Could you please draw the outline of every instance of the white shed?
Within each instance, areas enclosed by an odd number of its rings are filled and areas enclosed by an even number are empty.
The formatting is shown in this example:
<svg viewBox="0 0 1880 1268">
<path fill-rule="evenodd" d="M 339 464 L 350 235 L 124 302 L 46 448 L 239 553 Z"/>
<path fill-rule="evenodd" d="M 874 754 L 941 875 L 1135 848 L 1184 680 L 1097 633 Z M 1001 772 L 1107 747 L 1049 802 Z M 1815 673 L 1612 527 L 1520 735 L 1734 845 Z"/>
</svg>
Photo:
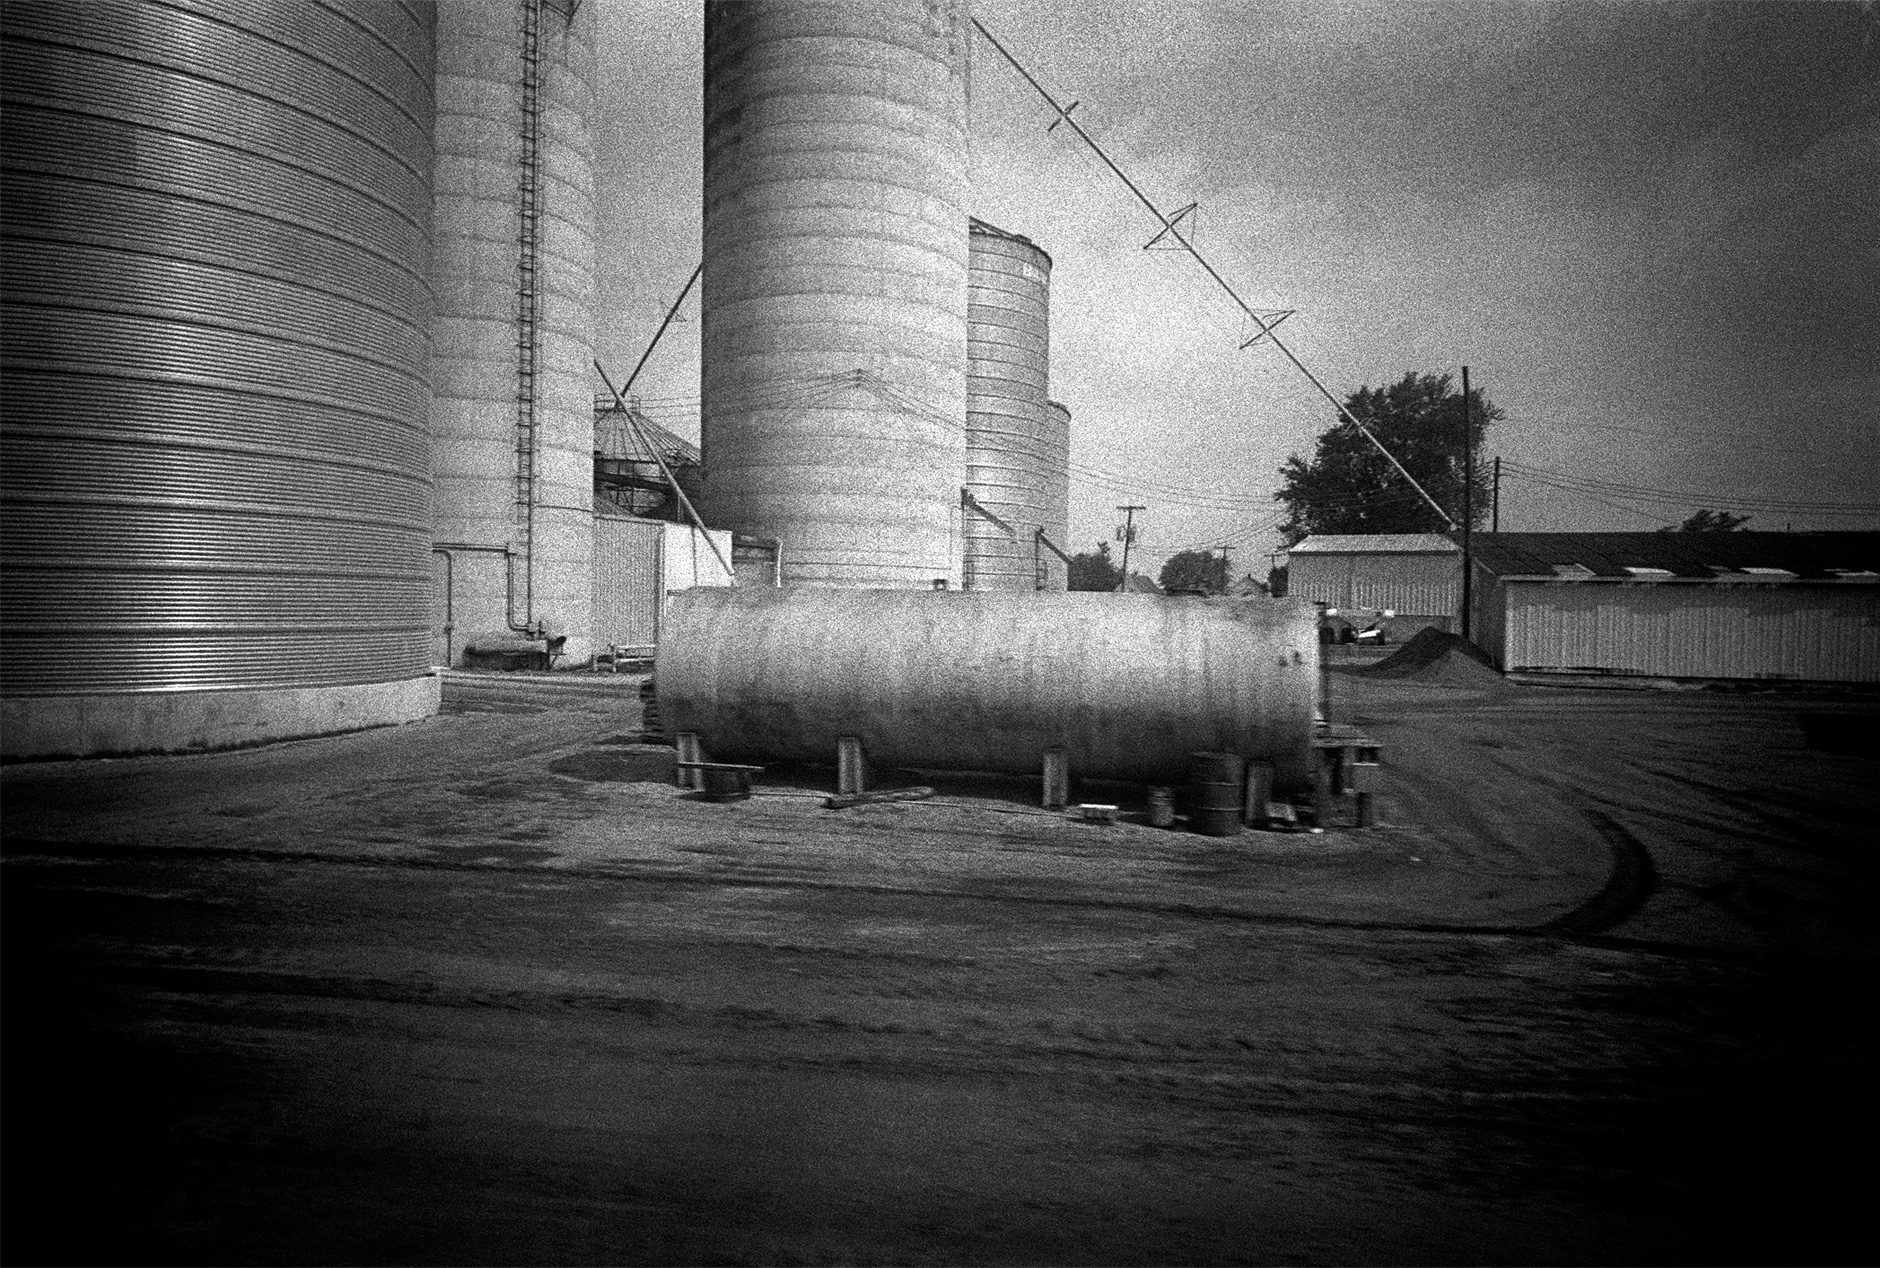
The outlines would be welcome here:
<svg viewBox="0 0 1880 1268">
<path fill-rule="evenodd" d="M 1472 637 L 1504 671 L 1558 674 L 1638 675 L 1690 679 L 1769 679 L 1823 682 L 1880 682 L 1880 533 L 1574 533 L 1475 534 Z"/>
<path fill-rule="evenodd" d="M 1400 640 L 1427 626 L 1451 631 L 1458 627 L 1461 597 L 1460 549 L 1447 535 L 1429 534 L 1313 535 L 1293 546 L 1288 554 L 1287 593 L 1342 611 L 1395 612 L 1386 625 L 1391 638 Z"/>
</svg>

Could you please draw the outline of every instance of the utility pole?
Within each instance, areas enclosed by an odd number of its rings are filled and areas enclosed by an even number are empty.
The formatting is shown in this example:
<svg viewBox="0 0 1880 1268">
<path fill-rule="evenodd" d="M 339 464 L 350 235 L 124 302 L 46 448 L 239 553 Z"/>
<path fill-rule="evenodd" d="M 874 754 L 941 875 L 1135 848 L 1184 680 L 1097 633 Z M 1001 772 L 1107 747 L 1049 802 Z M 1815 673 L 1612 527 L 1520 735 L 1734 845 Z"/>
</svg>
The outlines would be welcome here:
<svg viewBox="0 0 1880 1268">
<path fill-rule="evenodd" d="M 1472 500 L 1473 492 L 1472 406 L 1469 367 L 1465 364 L 1462 368 L 1464 451 L 1464 488 L 1462 530 L 1462 561 L 1461 634 L 1466 642 L 1471 637 L 1472 569 L 1471 539 L 1473 512 Z"/>
<path fill-rule="evenodd" d="M 1234 547 L 1224 544 L 1221 548 L 1223 563 L 1223 593 L 1228 593 L 1232 588 L 1231 567 L 1229 561 L 1229 556 Z"/>
<path fill-rule="evenodd" d="M 1129 554 L 1133 539 L 1133 514 L 1138 511 L 1146 511 L 1147 507 L 1142 505 L 1123 505 L 1115 508 L 1126 512 L 1126 524 L 1122 533 L 1124 548 L 1122 562 L 1122 575 L 1119 590 L 1126 592 L 1129 580 Z"/>
<path fill-rule="evenodd" d="M 1491 519 L 1493 532 L 1499 533 L 1499 494 L 1501 479 L 1501 458 L 1497 455 L 1493 461 L 1492 514 Z"/>
</svg>

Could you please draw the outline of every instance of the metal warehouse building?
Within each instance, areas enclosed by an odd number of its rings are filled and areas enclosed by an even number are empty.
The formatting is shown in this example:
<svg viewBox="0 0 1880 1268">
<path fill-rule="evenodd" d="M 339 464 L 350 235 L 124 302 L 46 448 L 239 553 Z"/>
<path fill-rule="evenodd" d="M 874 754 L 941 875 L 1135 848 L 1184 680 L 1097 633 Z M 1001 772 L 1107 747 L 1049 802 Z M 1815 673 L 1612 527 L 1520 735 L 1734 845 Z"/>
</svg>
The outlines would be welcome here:
<svg viewBox="0 0 1880 1268">
<path fill-rule="evenodd" d="M 1293 546 L 1288 554 L 1287 593 L 1344 611 L 1365 609 L 1395 612 L 1387 627 L 1394 638 L 1406 637 L 1423 627 L 1456 630 L 1461 606 L 1461 571 L 1459 547 L 1441 534 L 1366 534 L 1362 535 L 1313 535 Z"/>
<path fill-rule="evenodd" d="M 1778 679 L 1831 682 L 1880 682 L 1880 533 L 1646 532 L 1642 533 L 1478 533 L 1473 536 L 1472 637 L 1504 671 L 1585 673 L 1711 679 Z"/>
</svg>

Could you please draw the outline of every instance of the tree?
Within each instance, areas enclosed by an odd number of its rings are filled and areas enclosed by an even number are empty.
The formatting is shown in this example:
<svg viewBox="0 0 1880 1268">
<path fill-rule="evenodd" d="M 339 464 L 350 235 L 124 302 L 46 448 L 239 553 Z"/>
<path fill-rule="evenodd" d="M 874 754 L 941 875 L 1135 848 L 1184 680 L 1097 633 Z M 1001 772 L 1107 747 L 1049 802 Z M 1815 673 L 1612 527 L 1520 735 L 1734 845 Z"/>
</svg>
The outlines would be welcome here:
<svg viewBox="0 0 1880 1268">
<path fill-rule="evenodd" d="M 1071 556 L 1068 572 L 1067 588 L 1072 591 L 1114 591 L 1122 580 L 1122 568 L 1111 559 L 1108 542 L 1098 540 L 1095 552 L 1080 552 Z"/>
<path fill-rule="evenodd" d="M 1172 556 L 1164 563 L 1157 577 L 1157 584 L 1165 591 L 1178 590 L 1199 590 L 1211 595 L 1226 593 L 1228 568 L 1225 556 L 1202 550 L 1185 550 Z"/>
<path fill-rule="evenodd" d="M 1657 531 L 1664 532 L 1717 532 L 1737 530 L 1753 517 L 1749 515 L 1737 516 L 1726 511 L 1701 508 L 1677 525 L 1665 525 Z"/>
<path fill-rule="evenodd" d="M 1449 526 L 1363 434 L 1342 416 L 1319 437 L 1310 463 L 1294 453 L 1278 470 L 1285 484 L 1275 496 L 1291 513 L 1280 530 L 1288 546 L 1313 533 L 1411 533 L 1444 531 Z M 1449 375 L 1408 372 L 1397 382 L 1381 390 L 1363 386 L 1346 398 L 1346 405 L 1459 526 L 1462 521 L 1464 461 L 1463 402 Z M 1504 416 L 1478 389 L 1472 389 L 1471 437 L 1474 450 L 1479 456 L 1488 425 Z M 1477 463 L 1473 519 L 1478 526 L 1488 519 L 1487 463 Z"/>
</svg>

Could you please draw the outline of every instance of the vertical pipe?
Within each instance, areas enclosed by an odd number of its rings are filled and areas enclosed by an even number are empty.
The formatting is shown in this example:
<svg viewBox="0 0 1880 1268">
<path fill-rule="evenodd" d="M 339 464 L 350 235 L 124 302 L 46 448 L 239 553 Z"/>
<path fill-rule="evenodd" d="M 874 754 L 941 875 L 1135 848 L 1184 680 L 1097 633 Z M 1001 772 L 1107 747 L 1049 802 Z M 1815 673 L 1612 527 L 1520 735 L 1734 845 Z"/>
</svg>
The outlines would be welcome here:
<svg viewBox="0 0 1880 1268">
<path fill-rule="evenodd" d="M 1497 455 L 1494 460 L 1492 495 L 1492 526 L 1491 531 L 1499 533 L 1499 495 L 1501 480 L 1501 458 Z"/>
<path fill-rule="evenodd" d="M 1462 590 L 1461 635 L 1467 641 L 1471 635 L 1472 571 L 1473 467 L 1472 409 L 1469 368 L 1466 364 L 1462 367 L 1463 415 L 1464 493 L 1462 535 Z"/>
</svg>

